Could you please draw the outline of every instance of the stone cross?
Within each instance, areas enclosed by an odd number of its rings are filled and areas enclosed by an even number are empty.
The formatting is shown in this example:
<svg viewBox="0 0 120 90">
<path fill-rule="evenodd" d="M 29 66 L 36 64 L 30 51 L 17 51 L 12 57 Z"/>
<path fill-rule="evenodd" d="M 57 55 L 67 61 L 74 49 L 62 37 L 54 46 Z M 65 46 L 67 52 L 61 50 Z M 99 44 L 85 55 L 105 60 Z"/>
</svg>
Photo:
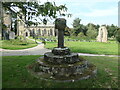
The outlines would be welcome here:
<svg viewBox="0 0 120 90">
<path fill-rule="evenodd" d="M 58 29 L 58 48 L 64 48 L 64 32 L 66 25 L 66 20 L 63 18 L 57 18 L 55 21 L 55 29 Z"/>
</svg>

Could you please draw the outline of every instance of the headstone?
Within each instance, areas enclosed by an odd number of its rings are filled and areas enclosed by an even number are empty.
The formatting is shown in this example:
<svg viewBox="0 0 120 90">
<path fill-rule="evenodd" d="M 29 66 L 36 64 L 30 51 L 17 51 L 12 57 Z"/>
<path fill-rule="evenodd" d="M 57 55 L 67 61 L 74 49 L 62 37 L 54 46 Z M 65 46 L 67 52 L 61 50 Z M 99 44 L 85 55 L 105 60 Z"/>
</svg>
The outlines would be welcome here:
<svg viewBox="0 0 120 90">
<path fill-rule="evenodd" d="M 9 39 L 15 39 L 15 33 L 12 31 L 10 31 L 9 34 Z"/>
<path fill-rule="evenodd" d="M 107 30 L 105 26 L 101 26 L 99 29 L 98 36 L 97 37 L 97 41 L 100 42 L 107 42 L 107 34 L 108 34 Z"/>
</svg>

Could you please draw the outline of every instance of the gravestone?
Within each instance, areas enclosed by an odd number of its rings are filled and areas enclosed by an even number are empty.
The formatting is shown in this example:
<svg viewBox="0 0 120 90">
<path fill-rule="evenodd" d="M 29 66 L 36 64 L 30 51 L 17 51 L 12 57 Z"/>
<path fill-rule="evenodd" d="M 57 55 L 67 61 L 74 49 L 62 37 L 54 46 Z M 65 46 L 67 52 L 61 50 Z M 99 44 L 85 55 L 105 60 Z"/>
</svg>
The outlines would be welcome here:
<svg viewBox="0 0 120 90">
<path fill-rule="evenodd" d="M 101 26 L 99 29 L 98 36 L 97 37 L 97 41 L 100 42 L 107 42 L 107 34 L 108 34 L 107 30 L 105 26 Z"/>
<path fill-rule="evenodd" d="M 44 54 L 44 57 L 40 57 L 35 64 L 33 64 L 29 66 L 31 68 L 28 68 L 31 73 L 35 75 L 33 76 L 40 77 L 42 79 L 49 79 L 57 81 L 67 81 L 80 80 L 89 78 L 93 76 L 95 76 L 97 71 L 96 66 L 95 66 L 92 64 L 91 64 L 87 61 L 81 58 L 80 59 L 77 53 L 72 53 L 69 48 L 65 47 L 64 46 L 64 32 L 66 25 L 66 20 L 62 18 L 58 18 L 57 20 L 56 18 L 55 24 L 55 28 L 58 29 L 58 46 L 54 48 L 53 48 L 52 52 L 48 52 Z"/>
<path fill-rule="evenodd" d="M 10 31 L 9 34 L 9 39 L 15 39 L 15 33 L 12 31 Z"/>
</svg>

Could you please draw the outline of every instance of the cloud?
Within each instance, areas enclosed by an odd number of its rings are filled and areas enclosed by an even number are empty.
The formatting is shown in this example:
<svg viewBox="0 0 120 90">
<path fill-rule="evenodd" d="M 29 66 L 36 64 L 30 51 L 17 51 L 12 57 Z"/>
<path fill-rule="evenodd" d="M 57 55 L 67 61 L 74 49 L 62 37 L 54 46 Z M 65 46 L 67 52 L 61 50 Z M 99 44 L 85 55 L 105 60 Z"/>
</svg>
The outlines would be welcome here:
<svg viewBox="0 0 120 90">
<path fill-rule="evenodd" d="M 73 26 L 71 25 L 73 21 L 76 17 L 78 17 L 82 19 L 82 22 L 80 23 L 86 24 L 90 22 L 96 24 L 109 24 L 114 23 L 112 24 L 117 24 L 118 8 L 117 6 L 119 1 L 120 0 L 39 0 L 43 2 L 44 1 L 44 2 L 47 1 L 53 1 L 51 2 L 55 1 L 56 5 L 66 4 L 66 7 L 68 7 L 68 13 L 71 13 L 72 15 L 72 17 L 71 18 L 67 18 L 65 17 L 67 21 L 67 25 L 71 27 Z"/>
<path fill-rule="evenodd" d="M 117 7 L 113 7 L 113 8 L 106 9 L 100 10 L 102 9 L 98 10 L 100 9 L 92 9 L 91 12 L 80 12 L 76 14 L 73 15 L 75 16 L 80 16 L 80 15 L 88 17 L 100 17 L 111 16 L 115 16 L 116 15 L 117 17 L 118 13 L 118 8 Z"/>
</svg>

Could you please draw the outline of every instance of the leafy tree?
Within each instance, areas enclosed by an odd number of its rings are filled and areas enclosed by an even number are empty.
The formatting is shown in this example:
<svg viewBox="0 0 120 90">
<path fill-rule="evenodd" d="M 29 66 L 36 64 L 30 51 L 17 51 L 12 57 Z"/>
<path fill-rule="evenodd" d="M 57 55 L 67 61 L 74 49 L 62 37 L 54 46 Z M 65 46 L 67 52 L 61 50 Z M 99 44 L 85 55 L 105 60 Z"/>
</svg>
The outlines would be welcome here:
<svg viewBox="0 0 120 90">
<path fill-rule="evenodd" d="M 118 27 L 112 24 L 111 26 L 109 25 L 107 25 L 108 35 L 108 37 L 115 37 L 115 35 L 117 31 Z"/>
<path fill-rule="evenodd" d="M 28 1 L 24 2 L 2 2 L 2 7 L 6 10 L 4 11 L 9 11 L 15 14 L 12 14 L 12 17 L 16 20 L 12 23 L 16 23 L 14 25 L 18 26 L 16 25 L 17 23 L 17 15 L 22 19 L 27 26 L 28 27 L 32 25 L 38 26 L 37 25 L 42 22 L 46 25 L 48 20 L 57 18 L 57 16 L 66 16 L 70 17 L 72 15 L 70 14 L 65 14 L 66 11 L 67 13 L 67 7 L 64 5 L 60 5 L 58 6 L 54 3 L 56 2 L 46 2 L 43 4 L 42 4 L 38 2 L 35 2 L 34 0 L 31 2 Z M 14 30 L 16 34 L 17 30 L 15 26 L 14 29 Z M 18 10 L 14 8 L 18 8 L 20 10 Z M 20 17 L 22 16 L 26 17 L 24 18 Z M 36 18 L 37 16 L 37 20 Z M 34 22 L 33 20 L 34 18 Z"/>
<path fill-rule="evenodd" d="M 95 28 L 98 32 L 99 30 L 100 25 L 96 24 L 98 25 L 95 25 Z"/>
<path fill-rule="evenodd" d="M 82 24 L 80 24 L 81 19 L 77 18 L 73 21 L 73 25 L 72 23 L 74 30 L 74 35 L 76 35 L 76 36 L 81 32 L 86 36 L 87 29 L 86 26 L 85 26 Z"/>
<path fill-rule="evenodd" d="M 53 2 L 45 2 L 44 4 L 40 4 L 39 2 L 32 1 L 34 2 L 4 2 L 2 3 L 4 8 L 11 11 L 16 11 L 18 15 L 19 14 L 22 12 L 22 13 L 25 17 L 25 23 L 28 24 L 29 24 L 30 21 L 31 23 L 31 19 L 38 17 L 39 17 L 39 18 L 45 25 L 47 22 L 47 20 L 52 19 L 58 18 L 57 17 L 58 15 L 63 16 L 68 15 L 66 16 L 71 16 L 71 14 L 66 14 L 61 12 L 63 11 L 65 12 L 67 11 L 67 7 L 64 5 L 62 5 L 56 6 L 55 2 L 51 3 Z M 20 10 L 19 12 L 14 9 L 14 7 L 18 7 Z M 36 21 L 34 22 L 32 21 L 33 24 L 37 22 L 37 19 L 35 19 Z M 45 18 L 40 18 L 40 16 L 44 17 Z"/>
<path fill-rule="evenodd" d="M 91 39 L 96 39 L 97 35 L 97 31 L 92 30 L 88 30 L 87 33 L 87 37 L 89 37 Z"/>
<path fill-rule="evenodd" d="M 64 33 L 65 36 L 70 36 L 70 31 L 72 30 L 68 27 L 66 27 Z"/>
<path fill-rule="evenodd" d="M 80 23 L 81 19 L 77 18 L 73 21 L 73 27 L 76 28 L 80 25 Z"/>
<path fill-rule="evenodd" d="M 96 25 L 95 25 L 92 23 L 88 23 L 87 26 L 88 30 L 96 30 Z"/>
<path fill-rule="evenodd" d="M 77 37 L 79 37 L 79 39 L 85 39 L 87 37 L 81 32 L 80 32 Z"/>
<path fill-rule="evenodd" d="M 87 26 L 88 31 L 87 32 L 87 36 L 91 39 L 95 39 L 97 36 L 97 29 L 95 29 L 99 27 L 98 26 L 96 27 L 97 26 L 91 23 L 88 23 Z"/>
<path fill-rule="evenodd" d="M 81 32 L 86 36 L 87 36 L 87 32 L 88 30 L 86 26 L 82 24 L 81 25 Z"/>
</svg>

